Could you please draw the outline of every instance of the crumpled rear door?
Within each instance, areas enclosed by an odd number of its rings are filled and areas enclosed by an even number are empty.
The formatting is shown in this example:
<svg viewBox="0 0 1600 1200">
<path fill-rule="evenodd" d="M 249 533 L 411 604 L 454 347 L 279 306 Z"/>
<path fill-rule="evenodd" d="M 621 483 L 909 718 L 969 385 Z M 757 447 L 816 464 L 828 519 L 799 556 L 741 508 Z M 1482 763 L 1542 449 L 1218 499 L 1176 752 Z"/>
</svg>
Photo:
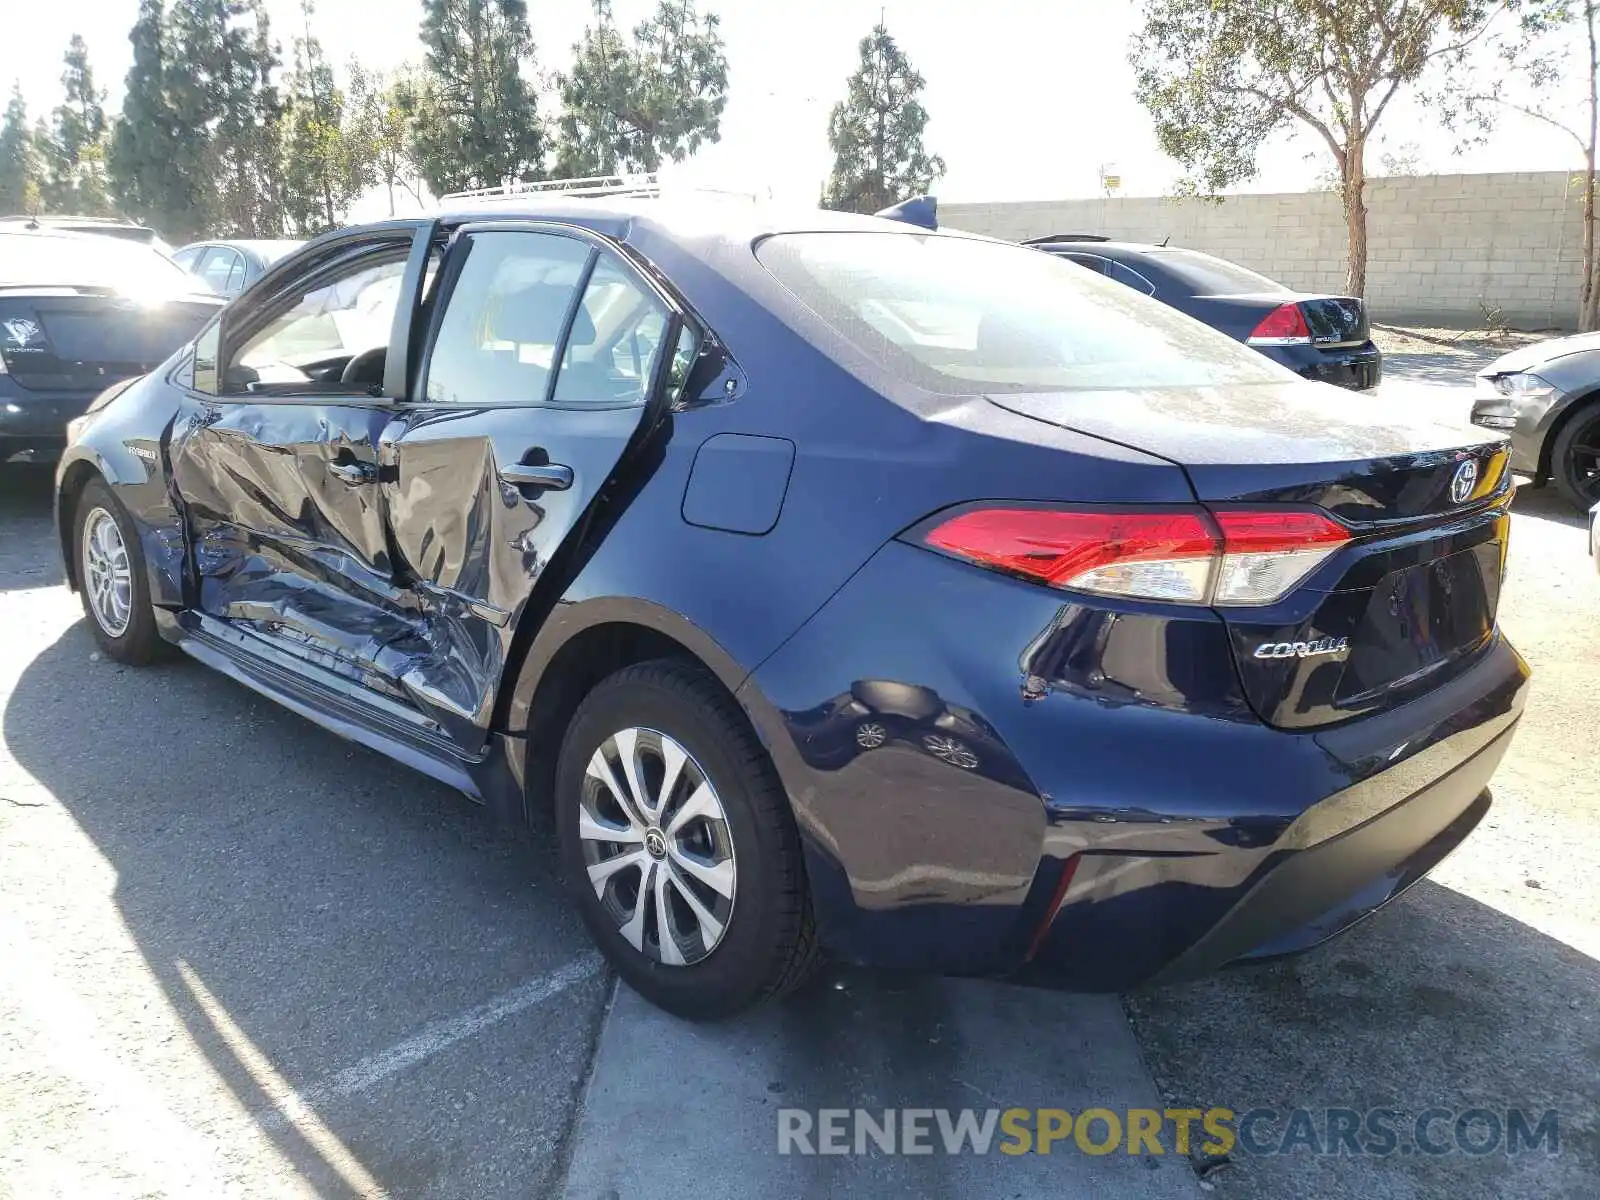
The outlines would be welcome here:
<svg viewBox="0 0 1600 1200">
<path fill-rule="evenodd" d="M 443 268 L 445 309 L 426 360 L 421 403 L 407 405 L 385 435 L 380 457 L 396 570 L 417 596 L 426 650 L 399 679 L 411 698 L 468 752 L 483 746 L 520 618 L 569 541 L 594 525 L 595 505 L 609 503 L 607 488 L 661 396 L 667 345 L 674 345 L 680 326 L 666 299 L 599 239 L 529 225 L 500 224 L 461 231 Z"/>
</svg>

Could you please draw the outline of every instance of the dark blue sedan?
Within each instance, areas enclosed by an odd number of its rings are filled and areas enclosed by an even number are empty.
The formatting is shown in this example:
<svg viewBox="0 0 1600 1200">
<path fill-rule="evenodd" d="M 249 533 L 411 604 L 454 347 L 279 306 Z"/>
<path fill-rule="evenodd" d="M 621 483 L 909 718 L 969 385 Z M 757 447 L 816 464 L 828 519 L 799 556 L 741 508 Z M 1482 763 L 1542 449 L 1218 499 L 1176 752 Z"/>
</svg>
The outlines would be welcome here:
<svg viewBox="0 0 1600 1200">
<path fill-rule="evenodd" d="M 1238 264 L 1186 248 L 1112 241 L 1088 235 L 1057 235 L 1027 242 L 1041 250 L 1066 258 L 1176 308 L 1250 346 L 1303 377 L 1356 390 L 1373 390 L 1381 382 L 1382 356 L 1370 336 L 1366 304 L 1358 297 L 1300 293 Z"/>
<path fill-rule="evenodd" d="M 57 512 L 68 577 L 107 656 L 139 665 L 174 647 L 325 727 L 459 788 L 508 825 L 554 832 L 576 906 L 622 977 L 661 1006 L 696 1018 L 726 1014 L 797 987 L 823 951 L 858 962 L 1084 989 L 1118 989 L 1311 946 L 1365 916 L 1421 878 L 1478 824 L 1524 703 L 1529 671 L 1495 624 L 1512 486 L 1498 436 L 1433 426 L 1294 376 L 1229 337 L 1111 280 L 1027 248 L 879 220 L 713 200 L 576 199 L 536 194 L 326 234 L 271 270 L 161 367 L 100 397 L 74 430 L 59 472 Z"/>
</svg>

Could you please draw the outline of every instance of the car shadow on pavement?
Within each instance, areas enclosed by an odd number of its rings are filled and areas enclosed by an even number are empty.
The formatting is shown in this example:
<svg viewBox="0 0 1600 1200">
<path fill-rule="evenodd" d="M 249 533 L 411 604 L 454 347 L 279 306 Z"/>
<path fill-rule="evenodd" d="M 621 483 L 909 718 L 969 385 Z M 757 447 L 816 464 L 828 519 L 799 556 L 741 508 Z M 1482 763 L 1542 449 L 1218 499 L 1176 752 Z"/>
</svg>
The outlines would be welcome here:
<svg viewBox="0 0 1600 1200">
<path fill-rule="evenodd" d="M 1596 1119 L 1596 1080 L 1600 1078 L 1600 962 L 1489 906 L 1426 880 L 1354 930 L 1302 957 L 1231 970 L 1195 983 L 1132 994 L 1125 1002 L 1158 1084 L 1169 1101 L 1198 1108 L 1272 1109 L 1281 1115 L 1256 1127 L 1252 1142 L 1278 1152 L 1259 1155 L 1236 1149 L 1214 1176 L 1220 1194 L 1245 1200 L 1306 1196 L 1337 1198 L 1450 1196 L 1453 1200 L 1592 1199 L 1600 1172 L 1600 1128 Z M 1508 1155 L 1504 1141 L 1489 1154 L 1466 1153 L 1456 1144 L 1455 1117 L 1474 1108 L 1491 1110 L 1505 1124 L 1510 1108 L 1527 1110 L 1531 1129 L 1550 1108 L 1558 1111 L 1559 1154 L 1543 1146 Z M 1366 1135 L 1365 1116 L 1374 1109 L 1395 1110 L 1398 1137 L 1394 1152 L 1354 1154 L 1330 1146 L 1328 1109 L 1349 1109 L 1363 1115 L 1362 1150 L 1383 1149 Z M 1294 1108 L 1309 1109 L 1317 1146 L 1303 1142 L 1282 1152 Z M 1434 1156 L 1411 1138 L 1418 1116 L 1430 1108 L 1449 1111 L 1424 1132 L 1448 1152 Z M 1471 1128 L 1467 1144 L 1481 1148 L 1488 1138 L 1486 1122 Z"/>
<path fill-rule="evenodd" d="M 1587 516 L 1572 506 L 1552 484 L 1536 487 L 1525 485 L 1518 488 L 1513 503 L 1513 512 L 1519 515 L 1533 517 L 1564 525 L 1587 529 Z"/>
<path fill-rule="evenodd" d="M 36 858 L 68 846 L 73 861 L 7 866 L 8 883 L 45 908 L 15 912 L 68 990 L 92 1000 L 100 1037 L 166 1096 L 178 1118 L 233 1163 L 246 1158 L 241 1194 L 313 1189 L 318 1195 L 357 1195 L 373 1180 L 389 1194 L 476 1197 L 542 1195 L 558 1185 L 563 1151 L 610 985 L 559 886 L 550 850 L 508 842 L 459 794 L 333 736 L 183 658 L 140 671 L 90 657 L 94 646 L 81 620 L 23 668 L 3 711 L 4 748 L 69 814 L 87 840 L 58 832 Z M 568 984 L 552 1000 L 523 1006 L 460 1037 L 460 1017 L 566 970 Z M 61 877 L 97 878 L 107 864 L 116 873 L 105 937 L 82 936 L 82 906 L 104 908 Z M 10 841 L 22 836 L 34 805 L 11 814 Z M 144 961 L 127 956 L 119 919 Z"/>
</svg>

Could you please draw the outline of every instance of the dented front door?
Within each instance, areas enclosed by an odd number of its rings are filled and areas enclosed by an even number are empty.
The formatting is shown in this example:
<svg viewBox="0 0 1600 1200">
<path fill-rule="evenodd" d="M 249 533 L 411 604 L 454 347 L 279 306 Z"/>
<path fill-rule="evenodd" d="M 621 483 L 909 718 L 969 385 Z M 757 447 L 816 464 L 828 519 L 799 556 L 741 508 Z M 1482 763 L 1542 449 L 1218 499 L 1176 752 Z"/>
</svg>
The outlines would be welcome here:
<svg viewBox="0 0 1600 1200">
<path fill-rule="evenodd" d="M 452 246 L 443 269 L 444 307 L 418 383 L 418 402 L 406 405 L 384 436 L 380 454 L 386 509 L 397 570 L 415 590 L 427 652 L 401 680 L 413 699 L 467 751 L 483 745 L 518 622 L 575 530 L 581 530 L 638 433 L 656 394 L 662 348 L 676 325 L 667 303 L 612 250 L 582 236 L 499 226 L 464 229 Z"/>
<path fill-rule="evenodd" d="M 309 262 L 304 276 L 230 322 L 225 313 L 220 339 L 209 333 L 197 344 L 192 410 L 174 430 L 171 458 L 174 482 L 185 503 L 197 609 L 272 648 L 334 673 L 358 687 L 403 695 L 396 678 L 420 651 L 412 593 L 397 583 L 389 549 L 378 476 L 378 445 L 395 412 L 394 401 L 379 394 L 408 254 L 406 234 L 330 249 L 326 259 Z"/>
</svg>

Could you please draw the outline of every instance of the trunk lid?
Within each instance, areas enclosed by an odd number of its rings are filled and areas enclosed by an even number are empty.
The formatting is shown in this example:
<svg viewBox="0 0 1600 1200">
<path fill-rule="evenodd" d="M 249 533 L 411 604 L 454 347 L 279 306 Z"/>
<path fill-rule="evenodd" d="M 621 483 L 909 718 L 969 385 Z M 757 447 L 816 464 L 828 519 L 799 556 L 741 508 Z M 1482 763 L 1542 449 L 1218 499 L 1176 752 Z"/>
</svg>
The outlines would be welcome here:
<svg viewBox="0 0 1600 1200">
<path fill-rule="evenodd" d="M 44 391 L 96 391 L 119 379 L 147 372 L 195 334 L 220 306 L 220 300 L 196 296 L 136 302 L 100 289 L 61 287 L 24 291 L 20 289 L 0 289 L 0 351 L 7 371 L 22 388 Z"/>
<path fill-rule="evenodd" d="M 1191 303 L 1197 316 L 1241 341 L 1248 339 L 1261 321 L 1275 310 L 1291 304 L 1297 307 L 1304 318 L 1314 346 L 1324 348 L 1365 344 L 1371 338 L 1365 302 L 1358 298 L 1281 292 L 1196 296 Z"/>
<path fill-rule="evenodd" d="M 1328 724 L 1388 707 L 1440 683 L 1489 641 L 1494 629 L 1509 518 L 1510 477 L 1503 440 L 1472 427 L 1440 425 L 1408 417 L 1387 403 L 1314 383 L 1234 387 L 1106 391 L 990 396 L 992 404 L 1165 458 L 1184 468 L 1199 502 L 1208 507 L 1321 508 L 1350 528 L 1352 539 L 1283 599 L 1264 607 L 1219 607 L 1246 696 L 1261 719 L 1284 728 Z"/>
</svg>

